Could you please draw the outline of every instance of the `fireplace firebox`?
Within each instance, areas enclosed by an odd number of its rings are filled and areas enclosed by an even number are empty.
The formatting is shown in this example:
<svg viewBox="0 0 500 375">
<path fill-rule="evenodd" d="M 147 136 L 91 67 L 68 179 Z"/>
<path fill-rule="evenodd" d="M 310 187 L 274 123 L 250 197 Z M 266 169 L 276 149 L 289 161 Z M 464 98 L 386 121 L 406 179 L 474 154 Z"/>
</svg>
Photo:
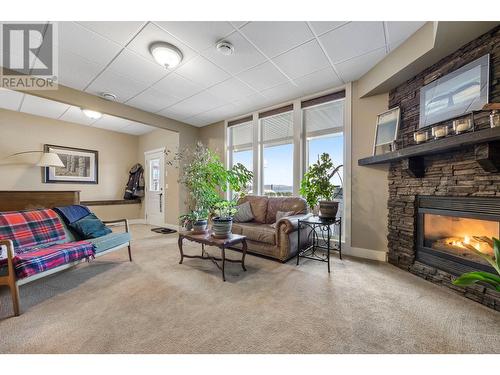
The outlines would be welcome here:
<svg viewBox="0 0 500 375">
<path fill-rule="evenodd" d="M 479 271 L 496 272 L 476 251 L 493 255 L 493 248 L 492 237 L 499 238 L 500 234 L 500 198 L 452 197 L 430 196 L 419 196 L 417 202 L 418 206 L 416 259 L 423 263 L 456 275 L 472 271 Z"/>
</svg>

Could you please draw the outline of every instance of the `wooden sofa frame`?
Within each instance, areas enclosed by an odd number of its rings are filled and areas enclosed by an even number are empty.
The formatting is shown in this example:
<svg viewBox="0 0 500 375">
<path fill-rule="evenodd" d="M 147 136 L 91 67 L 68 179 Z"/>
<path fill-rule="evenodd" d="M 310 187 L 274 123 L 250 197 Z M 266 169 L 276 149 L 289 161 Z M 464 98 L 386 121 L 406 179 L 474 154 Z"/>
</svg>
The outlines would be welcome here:
<svg viewBox="0 0 500 375">
<path fill-rule="evenodd" d="M 19 286 L 24 285 L 31 282 L 70 268 L 87 260 L 84 259 L 68 263 L 22 279 L 17 279 L 15 272 L 13 261 L 14 255 L 14 247 L 11 240 L 0 240 L 0 246 L 6 246 L 7 250 L 7 256 L 8 274 L 5 276 L 0 276 L 0 286 L 5 285 L 9 287 L 12 299 L 13 307 L 15 316 L 20 316 L 20 307 Z M 130 241 L 96 254 L 95 257 L 99 257 L 127 246 L 128 250 L 129 261 L 132 262 L 131 246 Z M 119 219 L 117 220 L 103 221 L 104 224 L 114 224 L 123 223 L 125 226 L 125 231 L 129 234 L 129 225 L 127 219 Z"/>
</svg>

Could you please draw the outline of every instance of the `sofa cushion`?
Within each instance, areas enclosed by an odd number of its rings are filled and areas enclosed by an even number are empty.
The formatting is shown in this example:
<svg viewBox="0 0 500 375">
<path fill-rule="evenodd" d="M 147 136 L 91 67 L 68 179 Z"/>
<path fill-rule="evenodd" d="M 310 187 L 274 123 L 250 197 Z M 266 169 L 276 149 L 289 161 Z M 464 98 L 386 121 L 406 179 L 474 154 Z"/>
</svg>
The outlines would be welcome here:
<svg viewBox="0 0 500 375">
<path fill-rule="evenodd" d="M 240 199 L 238 203 L 241 204 L 245 202 L 249 202 L 251 207 L 252 212 L 254 217 L 254 221 L 260 223 L 266 223 L 266 218 L 268 202 L 268 196 L 259 196 L 247 195 Z"/>
<path fill-rule="evenodd" d="M 31 248 L 45 244 L 55 243 L 65 239 L 65 234 L 62 223 L 55 211 L 48 209 L 38 209 L 40 210 L 0 212 L 0 239 L 12 240 L 15 249 L 27 250 Z"/>
<path fill-rule="evenodd" d="M 239 226 L 242 229 L 240 234 L 246 236 L 248 240 L 265 243 L 271 245 L 276 245 L 276 230 L 269 225 L 256 223 L 240 223 Z"/>
<path fill-rule="evenodd" d="M 293 214 L 301 214 L 307 212 L 307 205 L 306 201 L 302 198 L 298 197 L 269 197 L 268 202 L 266 218 L 265 223 L 271 224 L 276 222 L 276 215 L 278 211 L 289 212 L 293 212 Z"/>
<path fill-rule="evenodd" d="M 129 242 L 131 239 L 130 233 L 124 232 L 120 233 L 112 233 L 96 238 L 86 240 L 94 245 L 96 254 L 97 254 L 115 247 Z"/>
<path fill-rule="evenodd" d="M 281 218 L 294 215 L 294 212 L 292 211 L 286 212 L 282 211 L 278 211 L 276 215 L 276 221 L 272 224 L 270 225 L 275 229 L 278 222 Z"/>
<path fill-rule="evenodd" d="M 247 201 L 235 207 L 237 211 L 233 218 L 234 222 L 248 222 L 253 220 L 254 216 L 252 212 L 250 202 Z"/>
<path fill-rule="evenodd" d="M 89 214 L 83 218 L 73 223 L 69 224 L 69 227 L 73 229 L 82 239 L 87 239 L 96 238 L 112 233 L 111 229 L 105 226 L 103 222 L 93 214 Z"/>
</svg>

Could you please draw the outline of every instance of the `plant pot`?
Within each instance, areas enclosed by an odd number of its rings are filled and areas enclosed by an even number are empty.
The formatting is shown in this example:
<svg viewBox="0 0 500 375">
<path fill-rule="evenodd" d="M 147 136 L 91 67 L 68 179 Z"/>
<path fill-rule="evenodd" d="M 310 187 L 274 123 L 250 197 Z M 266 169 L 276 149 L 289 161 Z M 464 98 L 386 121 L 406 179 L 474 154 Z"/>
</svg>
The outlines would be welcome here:
<svg viewBox="0 0 500 375">
<path fill-rule="evenodd" d="M 226 238 L 231 234 L 232 224 L 232 218 L 227 218 L 215 217 L 214 219 L 213 217 L 212 229 L 214 233 L 214 237 L 219 238 Z"/>
<path fill-rule="evenodd" d="M 209 222 L 205 219 L 201 220 L 198 220 L 194 222 L 193 221 L 192 228 L 193 226 L 193 231 L 196 232 L 200 233 L 205 232 L 207 228 L 208 223 Z"/>
<path fill-rule="evenodd" d="M 333 201 L 328 201 L 322 200 L 324 201 L 319 201 L 319 217 L 325 219 L 335 219 L 338 211 L 339 202 Z"/>
</svg>

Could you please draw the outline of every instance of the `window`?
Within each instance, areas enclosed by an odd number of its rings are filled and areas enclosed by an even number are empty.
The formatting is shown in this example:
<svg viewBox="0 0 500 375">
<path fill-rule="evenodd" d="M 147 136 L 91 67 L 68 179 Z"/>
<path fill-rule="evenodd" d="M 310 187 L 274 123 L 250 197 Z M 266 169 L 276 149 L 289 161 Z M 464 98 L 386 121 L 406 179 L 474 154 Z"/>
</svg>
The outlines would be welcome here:
<svg viewBox="0 0 500 375">
<path fill-rule="evenodd" d="M 293 178 L 294 174 L 293 161 L 293 113 L 289 110 L 288 112 L 280 113 L 265 117 L 260 119 L 262 152 L 263 163 L 262 167 L 263 173 L 263 194 L 270 196 L 291 196 L 293 193 Z"/>
<path fill-rule="evenodd" d="M 229 145 L 228 149 L 229 153 L 230 167 L 240 163 L 245 166 L 248 170 L 253 171 L 253 124 L 251 116 L 247 121 L 237 123 L 229 127 Z M 250 194 L 253 193 L 253 182 L 247 186 L 246 194 Z"/>
<path fill-rule="evenodd" d="M 160 160 L 158 159 L 151 159 L 149 163 L 150 172 L 149 175 L 150 179 L 149 190 L 152 192 L 156 192 L 160 191 Z"/>
</svg>

